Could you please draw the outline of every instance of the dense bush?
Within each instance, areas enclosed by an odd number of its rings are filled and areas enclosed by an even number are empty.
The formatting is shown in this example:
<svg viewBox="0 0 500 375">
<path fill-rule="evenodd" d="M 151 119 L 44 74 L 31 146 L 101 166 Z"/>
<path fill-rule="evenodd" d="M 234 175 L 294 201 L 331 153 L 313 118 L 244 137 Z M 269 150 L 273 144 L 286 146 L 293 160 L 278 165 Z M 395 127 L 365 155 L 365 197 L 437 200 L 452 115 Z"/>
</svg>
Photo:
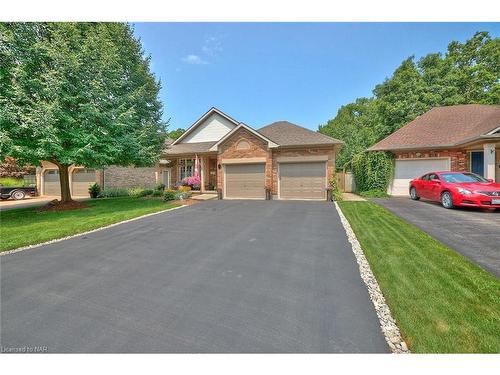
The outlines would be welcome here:
<svg viewBox="0 0 500 375">
<path fill-rule="evenodd" d="M 100 186 L 96 183 L 95 183 L 88 187 L 88 192 L 91 198 L 97 198 L 100 196 L 101 190 Z"/>
<path fill-rule="evenodd" d="M 101 191 L 100 196 L 100 197 L 107 198 L 120 197 L 126 196 L 130 195 L 128 189 L 122 188 L 109 188 Z"/>
<path fill-rule="evenodd" d="M 386 193 L 388 192 L 376 190 L 368 190 L 370 191 L 359 192 L 359 195 L 364 197 L 367 198 L 382 198 L 389 197 L 389 194 Z"/>
<path fill-rule="evenodd" d="M 376 191 L 385 194 L 393 174 L 393 157 L 391 154 L 384 152 L 365 152 L 354 155 L 352 166 L 356 187 L 358 192 Z"/>
<path fill-rule="evenodd" d="M 153 193 L 153 189 L 147 188 L 132 188 L 128 190 L 128 195 L 131 197 L 137 198 L 152 195 Z"/>
<path fill-rule="evenodd" d="M 176 198 L 176 194 L 177 192 L 173 190 L 168 189 L 163 192 L 163 198 L 165 201 L 169 201 L 177 199 Z"/>
<path fill-rule="evenodd" d="M 192 192 L 190 191 L 177 191 L 175 194 L 175 199 L 178 200 L 182 200 L 191 198 L 192 194 Z"/>
<path fill-rule="evenodd" d="M 163 196 L 164 192 L 162 188 L 162 190 L 155 189 L 152 194 L 153 197 L 159 197 Z"/>
<path fill-rule="evenodd" d="M 334 174 L 330 180 L 329 183 L 329 185 L 332 189 L 332 197 L 334 201 L 342 201 L 343 199 L 342 193 L 339 188 L 337 183 L 336 174 Z"/>
<path fill-rule="evenodd" d="M 158 183 L 155 187 L 156 192 L 157 191 L 161 191 L 162 192 L 164 191 L 166 186 L 164 186 L 166 185 L 162 183 Z"/>
<path fill-rule="evenodd" d="M 15 186 L 24 186 L 24 181 L 21 177 L 21 179 L 17 178 L 6 177 L 4 178 L 0 178 L 0 186 L 4 186 L 8 187 Z"/>
</svg>

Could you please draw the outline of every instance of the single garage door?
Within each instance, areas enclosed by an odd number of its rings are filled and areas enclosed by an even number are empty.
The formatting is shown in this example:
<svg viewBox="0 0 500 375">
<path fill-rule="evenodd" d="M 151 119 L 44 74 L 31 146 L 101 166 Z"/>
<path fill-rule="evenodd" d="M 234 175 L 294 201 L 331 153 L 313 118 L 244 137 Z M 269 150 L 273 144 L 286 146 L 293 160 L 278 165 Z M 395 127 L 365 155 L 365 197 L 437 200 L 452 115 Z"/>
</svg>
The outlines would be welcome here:
<svg viewBox="0 0 500 375">
<path fill-rule="evenodd" d="M 89 196 L 88 190 L 89 186 L 96 182 L 96 175 L 94 169 L 82 169 L 80 168 L 73 171 L 72 184 L 72 188 L 71 190 L 72 196 Z"/>
<path fill-rule="evenodd" d="M 265 199 L 265 164 L 229 164 L 225 166 L 225 178 L 226 190 L 225 197 L 230 198 L 240 198 L 244 199 L 253 198 Z"/>
<path fill-rule="evenodd" d="M 46 170 L 44 173 L 44 186 L 43 193 L 44 195 L 53 196 L 60 196 L 60 190 L 59 171 L 57 170 Z"/>
<path fill-rule="evenodd" d="M 325 199 L 326 175 L 326 162 L 313 162 L 307 163 L 303 162 L 301 163 L 280 163 L 279 165 L 280 199 Z"/>
<path fill-rule="evenodd" d="M 409 195 L 409 181 L 413 179 L 421 176 L 429 172 L 445 170 L 450 170 L 449 159 L 420 159 L 418 160 L 395 160 L 395 166 L 394 179 L 389 189 L 389 193 L 392 195 Z"/>
</svg>

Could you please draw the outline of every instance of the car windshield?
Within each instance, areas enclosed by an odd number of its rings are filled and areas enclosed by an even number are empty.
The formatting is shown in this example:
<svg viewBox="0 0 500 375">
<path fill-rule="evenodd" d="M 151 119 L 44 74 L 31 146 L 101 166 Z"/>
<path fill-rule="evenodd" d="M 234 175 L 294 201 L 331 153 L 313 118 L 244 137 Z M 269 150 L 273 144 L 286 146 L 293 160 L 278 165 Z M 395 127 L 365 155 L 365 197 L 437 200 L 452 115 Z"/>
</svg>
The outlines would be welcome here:
<svg viewBox="0 0 500 375">
<path fill-rule="evenodd" d="M 480 176 L 472 173 L 450 173 L 448 174 L 440 174 L 443 179 L 443 180 L 449 183 L 468 183 L 483 182 L 487 182 L 489 181 Z"/>
</svg>

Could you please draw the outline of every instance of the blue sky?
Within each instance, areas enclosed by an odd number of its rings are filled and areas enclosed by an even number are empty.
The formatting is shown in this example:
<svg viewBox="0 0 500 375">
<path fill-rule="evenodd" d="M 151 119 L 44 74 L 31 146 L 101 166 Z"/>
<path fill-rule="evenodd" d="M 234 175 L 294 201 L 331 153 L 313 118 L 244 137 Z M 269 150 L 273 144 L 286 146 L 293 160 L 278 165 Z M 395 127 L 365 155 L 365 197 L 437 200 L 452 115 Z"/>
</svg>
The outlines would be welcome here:
<svg viewBox="0 0 500 375">
<path fill-rule="evenodd" d="M 146 54 L 151 54 L 153 71 L 162 82 L 161 100 L 164 104 L 164 120 L 171 118 L 170 129 L 187 127 L 213 105 L 236 119 L 257 128 L 278 120 L 287 120 L 314 130 L 329 119 L 334 117 L 340 107 L 362 96 L 370 96 L 375 85 L 389 77 L 402 60 L 412 55 L 419 57 L 432 52 L 444 52 L 451 40 L 465 41 L 477 31 L 489 31 L 492 36 L 500 37 L 500 23 L 277 23 L 134 23 L 135 35 L 141 38 Z"/>
</svg>

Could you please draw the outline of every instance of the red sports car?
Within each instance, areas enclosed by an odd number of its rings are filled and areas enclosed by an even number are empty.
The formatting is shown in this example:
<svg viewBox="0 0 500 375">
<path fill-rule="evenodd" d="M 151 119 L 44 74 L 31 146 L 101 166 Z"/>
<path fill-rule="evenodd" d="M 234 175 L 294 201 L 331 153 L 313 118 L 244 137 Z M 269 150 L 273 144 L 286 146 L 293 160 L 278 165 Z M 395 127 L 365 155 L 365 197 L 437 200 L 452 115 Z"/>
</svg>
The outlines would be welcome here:
<svg viewBox="0 0 500 375">
<path fill-rule="evenodd" d="M 488 180 L 476 174 L 467 172 L 459 172 L 442 171 L 438 172 L 432 172 L 410 181 L 409 188 L 410 196 L 414 201 L 423 198 L 435 201 L 441 202 L 442 206 L 449 209 L 455 206 L 466 206 L 486 208 L 500 208 L 500 183 L 496 183 L 492 180 Z"/>
</svg>

